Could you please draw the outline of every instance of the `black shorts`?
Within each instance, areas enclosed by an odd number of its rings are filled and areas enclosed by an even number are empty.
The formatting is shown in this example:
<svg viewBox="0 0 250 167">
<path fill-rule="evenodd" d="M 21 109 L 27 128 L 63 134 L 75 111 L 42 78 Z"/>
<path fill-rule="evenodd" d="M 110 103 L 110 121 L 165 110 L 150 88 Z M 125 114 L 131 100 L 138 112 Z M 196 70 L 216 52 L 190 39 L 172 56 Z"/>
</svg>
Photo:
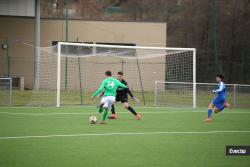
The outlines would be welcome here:
<svg viewBox="0 0 250 167">
<path fill-rule="evenodd" d="M 128 102 L 128 97 L 126 96 L 116 96 L 116 102 L 120 102 L 123 103 Z"/>
</svg>

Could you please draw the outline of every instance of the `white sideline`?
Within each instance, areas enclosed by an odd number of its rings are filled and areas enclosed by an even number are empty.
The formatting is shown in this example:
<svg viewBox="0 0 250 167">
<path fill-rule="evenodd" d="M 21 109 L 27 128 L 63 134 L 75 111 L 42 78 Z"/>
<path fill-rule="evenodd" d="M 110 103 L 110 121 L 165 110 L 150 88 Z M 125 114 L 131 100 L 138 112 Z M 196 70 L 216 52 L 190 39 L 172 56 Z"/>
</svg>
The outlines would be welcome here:
<svg viewBox="0 0 250 167">
<path fill-rule="evenodd" d="M 99 114 L 96 112 L 88 112 L 90 113 L 84 112 L 75 112 L 65 113 L 61 112 L 63 113 L 58 112 L 50 113 L 25 113 L 9 112 L 0 112 L 0 114 L 18 115 L 20 115 L 34 116 L 51 115 L 92 115 Z M 139 112 L 142 114 L 163 114 L 180 113 L 206 113 L 205 109 L 204 111 L 165 111 L 159 112 L 161 111 L 151 112 Z M 250 112 L 236 112 L 231 111 L 227 112 L 222 112 L 225 114 L 250 114 Z M 118 112 L 118 114 L 129 114 L 129 112 Z"/>
<path fill-rule="evenodd" d="M 37 138 L 45 138 L 62 137 L 73 137 L 90 136 L 105 136 L 122 135 L 144 135 L 161 134 L 207 134 L 224 133 L 250 133 L 250 131 L 178 131 L 164 131 L 162 132 L 133 132 L 115 133 L 89 133 L 83 134 L 85 133 L 79 134 L 68 134 L 62 135 L 64 134 L 58 135 L 45 135 L 27 136 L 12 136 L 0 137 L 0 140 L 17 139 Z"/>
</svg>

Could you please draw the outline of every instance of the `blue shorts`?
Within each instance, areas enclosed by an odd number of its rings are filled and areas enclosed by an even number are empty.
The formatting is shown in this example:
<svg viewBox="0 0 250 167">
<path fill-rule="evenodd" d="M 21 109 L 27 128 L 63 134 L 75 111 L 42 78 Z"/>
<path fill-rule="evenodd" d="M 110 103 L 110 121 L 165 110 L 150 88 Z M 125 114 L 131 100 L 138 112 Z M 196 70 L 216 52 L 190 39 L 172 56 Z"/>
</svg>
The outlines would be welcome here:
<svg viewBox="0 0 250 167">
<path fill-rule="evenodd" d="M 224 109 L 224 107 L 223 107 L 226 100 L 225 98 L 217 97 L 216 97 L 212 100 L 212 104 L 220 111 Z"/>
</svg>

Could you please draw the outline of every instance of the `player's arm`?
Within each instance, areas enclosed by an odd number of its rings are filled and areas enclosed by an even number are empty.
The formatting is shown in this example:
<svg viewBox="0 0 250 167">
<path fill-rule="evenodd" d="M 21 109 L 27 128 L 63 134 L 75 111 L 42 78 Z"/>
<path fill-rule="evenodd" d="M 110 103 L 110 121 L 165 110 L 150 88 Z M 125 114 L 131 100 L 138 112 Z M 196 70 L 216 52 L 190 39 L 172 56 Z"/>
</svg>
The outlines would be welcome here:
<svg viewBox="0 0 250 167">
<path fill-rule="evenodd" d="M 95 97 L 100 94 L 105 87 L 105 81 L 103 81 L 101 85 L 98 89 L 92 96 L 93 97 Z"/>
<path fill-rule="evenodd" d="M 138 103 L 141 101 L 135 97 L 132 93 L 128 86 L 128 84 L 126 90 L 127 88 L 127 92 L 132 99 L 133 100 Z"/>
<path fill-rule="evenodd" d="M 134 96 L 128 86 L 127 86 L 126 90 L 127 88 L 127 92 L 131 98 L 134 98 Z"/>
<path fill-rule="evenodd" d="M 105 92 L 105 90 L 104 90 L 99 94 L 99 98 L 103 97 L 103 96 Z"/>
<path fill-rule="evenodd" d="M 223 83 L 220 83 L 219 88 L 220 89 L 213 90 L 214 93 L 221 92 L 223 89 Z"/>
<path fill-rule="evenodd" d="M 120 80 L 116 80 L 118 86 L 125 89 L 127 88 L 127 86 L 119 81 Z"/>
</svg>

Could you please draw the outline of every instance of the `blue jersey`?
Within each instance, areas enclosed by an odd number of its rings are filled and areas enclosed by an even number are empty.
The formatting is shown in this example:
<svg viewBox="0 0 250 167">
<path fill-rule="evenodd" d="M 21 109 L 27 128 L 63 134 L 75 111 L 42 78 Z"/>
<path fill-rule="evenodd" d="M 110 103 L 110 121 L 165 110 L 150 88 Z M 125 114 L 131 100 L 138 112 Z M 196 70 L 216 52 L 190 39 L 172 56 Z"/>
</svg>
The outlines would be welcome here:
<svg viewBox="0 0 250 167">
<path fill-rule="evenodd" d="M 212 101 L 212 104 L 216 107 L 217 107 L 218 110 L 221 111 L 224 109 L 224 104 L 226 100 L 226 88 L 223 82 L 221 82 L 217 85 L 217 89 L 213 92 L 217 93 L 217 94 Z"/>
<path fill-rule="evenodd" d="M 217 93 L 216 97 L 218 98 L 225 99 L 226 97 L 226 89 L 225 85 L 222 81 L 217 85 L 217 89 L 214 91 Z"/>
</svg>

